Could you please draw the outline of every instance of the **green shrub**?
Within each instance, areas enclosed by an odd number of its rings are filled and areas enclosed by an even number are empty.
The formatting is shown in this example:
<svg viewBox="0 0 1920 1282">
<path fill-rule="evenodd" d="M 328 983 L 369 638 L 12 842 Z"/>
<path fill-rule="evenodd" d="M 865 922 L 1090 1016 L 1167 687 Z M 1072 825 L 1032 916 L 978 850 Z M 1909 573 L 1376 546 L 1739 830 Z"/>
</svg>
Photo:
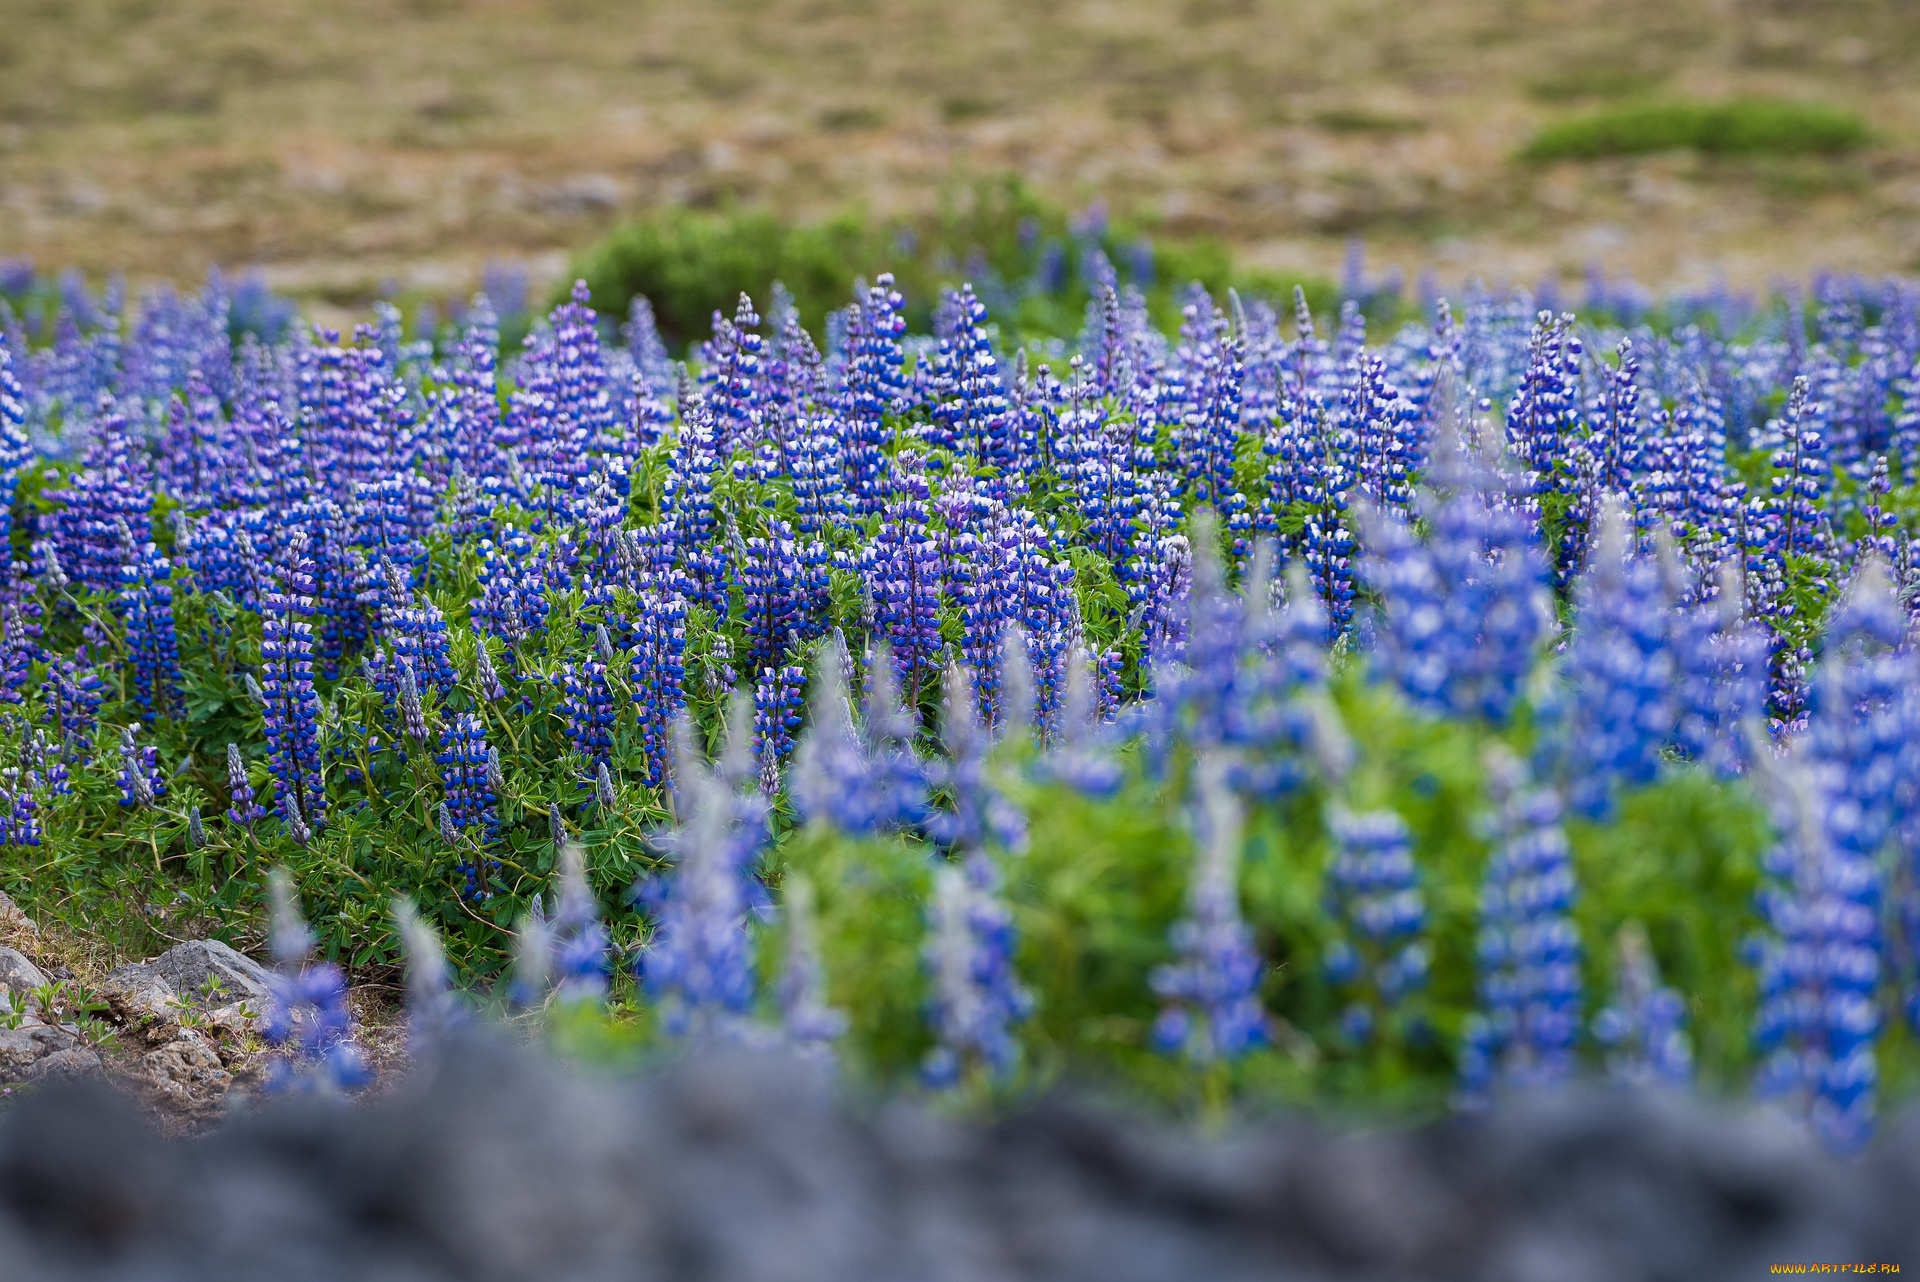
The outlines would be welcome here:
<svg viewBox="0 0 1920 1282">
<path fill-rule="evenodd" d="M 662 335 L 676 351 L 707 336 L 715 309 L 730 311 L 742 291 L 763 305 L 775 280 L 787 287 L 817 338 L 823 316 L 850 301 L 853 283 L 890 270 L 907 300 L 907 323 L 916 332 L 926 332 L 940 291 L 973 282 L 1003 333 L 1028 338 L 1074 336 L 1082 325 L 1089 293 L 1081 274 L 1083 256 L 1094 246 L 1104 250 L 1123 280 L 1143 288 L 1158 324 L 1177 325 L 1179 291 L 1198 280 L 1218 295 L 1231 285 L 1249 294 L 1286 298 L 1296 280 L 1237 270 L 1230 249 L 1214 238 L 1150 236 L 1147 224 L 1118 218 L 1089 227 L 1011 178 L 953 189 L 927 217 L 885 221 L 848 211 L 819 222 L 797 223 L 764 209 L 697 211 L 670 208 L 653 211 L 622 225 L 577 258 L 567 279 L 585 279 L 601 313 L 621 317 L 636 294 L 649 298 Z M 1328 281 L 1300 280 L 1317 312 L 1337 308 L 1337 291 Z"/>
<path fill-rule="evenodd" d="M 1854 149 L 1870 141 L 1870 130 L 1856 114 L 1834 106 L 1778 100 L 1748 99 L 1716 103 L 1694 102 L 1655 102 L 1624 104 L 1548 125 L 1539 131 L 1521 153 L 1528 160 L 1585 159 L 1683 149 L 1711 155 L 1833 154 Z"/>
</svg>

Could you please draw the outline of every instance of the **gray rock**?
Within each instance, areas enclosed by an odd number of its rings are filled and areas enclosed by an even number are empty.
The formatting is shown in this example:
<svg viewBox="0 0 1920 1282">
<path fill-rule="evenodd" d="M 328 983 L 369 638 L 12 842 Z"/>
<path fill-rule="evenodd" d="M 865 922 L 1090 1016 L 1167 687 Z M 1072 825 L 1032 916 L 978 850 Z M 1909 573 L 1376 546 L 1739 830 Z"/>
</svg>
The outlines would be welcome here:
<svg viewBox="0 0 1920 1282">
<path fill-rule="evenodd" d="M 170 1024 L 177 1019 L 180 999 L 170 984 L 147 963 L 134 963 L 118 967 L 107 975 L 98 988 L 98 995 L 105 1000 L 114 1019 L 129 1024 L 152 1023 Z"/>
<path fill-rule="evenodd" d="M 38 926 L 4 891 L 0 891 L 0 935 L 17 932 L 29 935 L 38 935 Z"/>
<path fill-rule="evenodd" d="M 223 1063 L 212 1041 L 194 1029 L 181 1029 L 172 1040 L 142 1057 L 135 1079 L 147 1092 L 177 1115 L 186 1116 L 210 1114 L 218 1109 L 233 1079 Z"/>
<path fill-rule="evenodd" d="M 11 947 L 0 946 L 0 991 L 18 998 L 29 997 L 35 988 L 42 987 L 50 982 L 45 974 L 24 955 Z"/>
<path fill-rule="evenodd" d="M 75 1034 L 59 1026 L 36 1024 L 14 1029 L 0 1028 L 0 1081 L 36 1083 L 99 1073 L 101 1067 L 99 1057 Z"/>
<path fill-rule="evenodd" d="M 1829 1161 L 1800 1132 L 1693 1100 L 1576 1089 L 1475 1118 L 1352 1134 L 1299 1122 L 1243 1127 L 1225 1143 L 1065 1099 L 987 1124 L 960 1123 L 909 1104 L 847 1108 L 818 1073 L 793 1063 L 736 1056 L 687 1061 L 642 1079 L 579 1076 L 531 1055 L 476 1038 L 456 1044 L 391 1094 L 348 1106 L 323 1100 L 255 1110 L 191 1143 L 158 1141 L 139 1118 L 87 1084 L 43 1091 L 0 1116 L 0 1277 L 73 1282 L 194 1279 L 631 1282 L 961 1282 L 1493 1278 L 1750 1278 L 1766 1260 L 1899 1261 L 1920 1249 L 1920 1116 L 1890 1120 L 1886 1141 L 1855 1163 Z M 148 1062 L 173 1077 L 215 1072 L 190 1037 Z"/>
<path fill-rule="evenodd" d="M 222 1005 L 244 1000 L 254 1005 L 257 1012 L 263 1012 L 270 997 L 271 973 L 264 967 L 218 940 L 195 940 L 178 945 L 145 964 L 150 971 L 168 985 L 181 999 L 199 1005 Z M 205 1000 L 205 987 L 210 978 L 217 984 L 216 992 L 225 996 L 210 1002 Z"/>
</svg>

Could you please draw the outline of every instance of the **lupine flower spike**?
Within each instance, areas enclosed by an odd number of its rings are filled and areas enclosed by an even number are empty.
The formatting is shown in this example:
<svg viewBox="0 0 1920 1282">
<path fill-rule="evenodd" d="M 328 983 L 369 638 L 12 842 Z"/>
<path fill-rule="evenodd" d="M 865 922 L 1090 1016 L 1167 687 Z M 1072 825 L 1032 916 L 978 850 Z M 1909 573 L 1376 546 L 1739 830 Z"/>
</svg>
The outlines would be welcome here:
<svg viewBox="0 0 1920 1282">
<path fill-rule="evenodd" d="M 269 941 L 276 967 L 272 1001 L 261 1027 L 261 1038 L 276 1051 L 267 1079 L 267 1090 L 276 1093 L 342 1094 L 367 1084 L 372 1076 L 363 1053 L 354 1039 L 354 1020 L 348 1004 L 345 975 L 336 964 L 312 960 L 313 938 L 298 910 L 291 878 L 282 868 L 269 872 L 272 919 Z"/>
</svg>

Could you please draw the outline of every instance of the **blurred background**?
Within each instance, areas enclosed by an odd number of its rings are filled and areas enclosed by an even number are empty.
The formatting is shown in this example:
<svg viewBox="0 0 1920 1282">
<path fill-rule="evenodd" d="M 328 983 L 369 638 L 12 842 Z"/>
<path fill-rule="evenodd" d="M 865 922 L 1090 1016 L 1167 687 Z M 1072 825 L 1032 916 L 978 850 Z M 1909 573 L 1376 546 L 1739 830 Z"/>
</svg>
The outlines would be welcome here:
<svg viewBox="0 0 1920 1282">
<path fill-rule="evenodd" d="M 401 290 L 452 294 L 477 285 L 489 261 L 524 264 L 534 293 L 549 293 L 574 256 L 623 221 L 671 206 L 819 219 L 852 209 L 877 219 L 921 216 L 964 184 L 1015 174 L 1062 211 L 1103 204 L 1162 238 L 1211 238 L 1256 270 L 1335 276 L 1357 236 L 1377 267 L 1500 283 L 1579 278 L 1593 268 L 1660 286 L 1764 283 L 1821 269 L 1880 273 L 1920 269 L 1920 18 L 1906 0 L 695 0 L 6 0 L 0 31 L 0 258 L 31 258 L 38 267 L 192 281 L 212 265 L 265 267 L 267 282 L 326 308 Z"/>
</svg>

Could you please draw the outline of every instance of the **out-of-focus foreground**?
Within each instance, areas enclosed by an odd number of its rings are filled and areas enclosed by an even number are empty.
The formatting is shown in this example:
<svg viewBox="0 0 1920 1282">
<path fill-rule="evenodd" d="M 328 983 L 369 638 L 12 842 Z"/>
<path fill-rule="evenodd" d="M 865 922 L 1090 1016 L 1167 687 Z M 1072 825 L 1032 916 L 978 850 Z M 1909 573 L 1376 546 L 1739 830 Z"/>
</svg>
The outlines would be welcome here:
<svg viewBox="0 0 1920 1282">
<path fill-rule="evenodd" d="M 323 301 L 359 302 L 388 279 L 431 291 L 469 288 L 488 257 L 527 258 L 544 277 L 621 215 L 663 204 L 763 203 L 801 216 L 861 204 L 883 215 L 926 207 L 951 175 L 1019 172 L 1053 198 L 1160 216 L 1169 232 L 1214 231 L 1240 246 L 1253 264 L 1329 275 L 1348 236 L 1365 235 L 1377 258 L 1512 281 L 1601 266 L 1662 284 L 1803 274 L 1809 264 L 1869 271 L 1910 270 L 1920 259 L 1920 25 L 1900 0 L 1446 0 L 977 0 L 941 5 L 903 0 L 362 0 L 11 0 L 0 34 L 0 255 L 30 255 L 42 264 L 190 279 L 212 264 L 265 263 L 275 284 Z M 1542 127 L 1622 102 L 1719 100 L 1775 97 L 1851 109 L 1873 132 L 1866 145 L 1831 154 L 1658 152 L 1593 160 L 1523 161 L 1518 154 Z"/>
</svg>

